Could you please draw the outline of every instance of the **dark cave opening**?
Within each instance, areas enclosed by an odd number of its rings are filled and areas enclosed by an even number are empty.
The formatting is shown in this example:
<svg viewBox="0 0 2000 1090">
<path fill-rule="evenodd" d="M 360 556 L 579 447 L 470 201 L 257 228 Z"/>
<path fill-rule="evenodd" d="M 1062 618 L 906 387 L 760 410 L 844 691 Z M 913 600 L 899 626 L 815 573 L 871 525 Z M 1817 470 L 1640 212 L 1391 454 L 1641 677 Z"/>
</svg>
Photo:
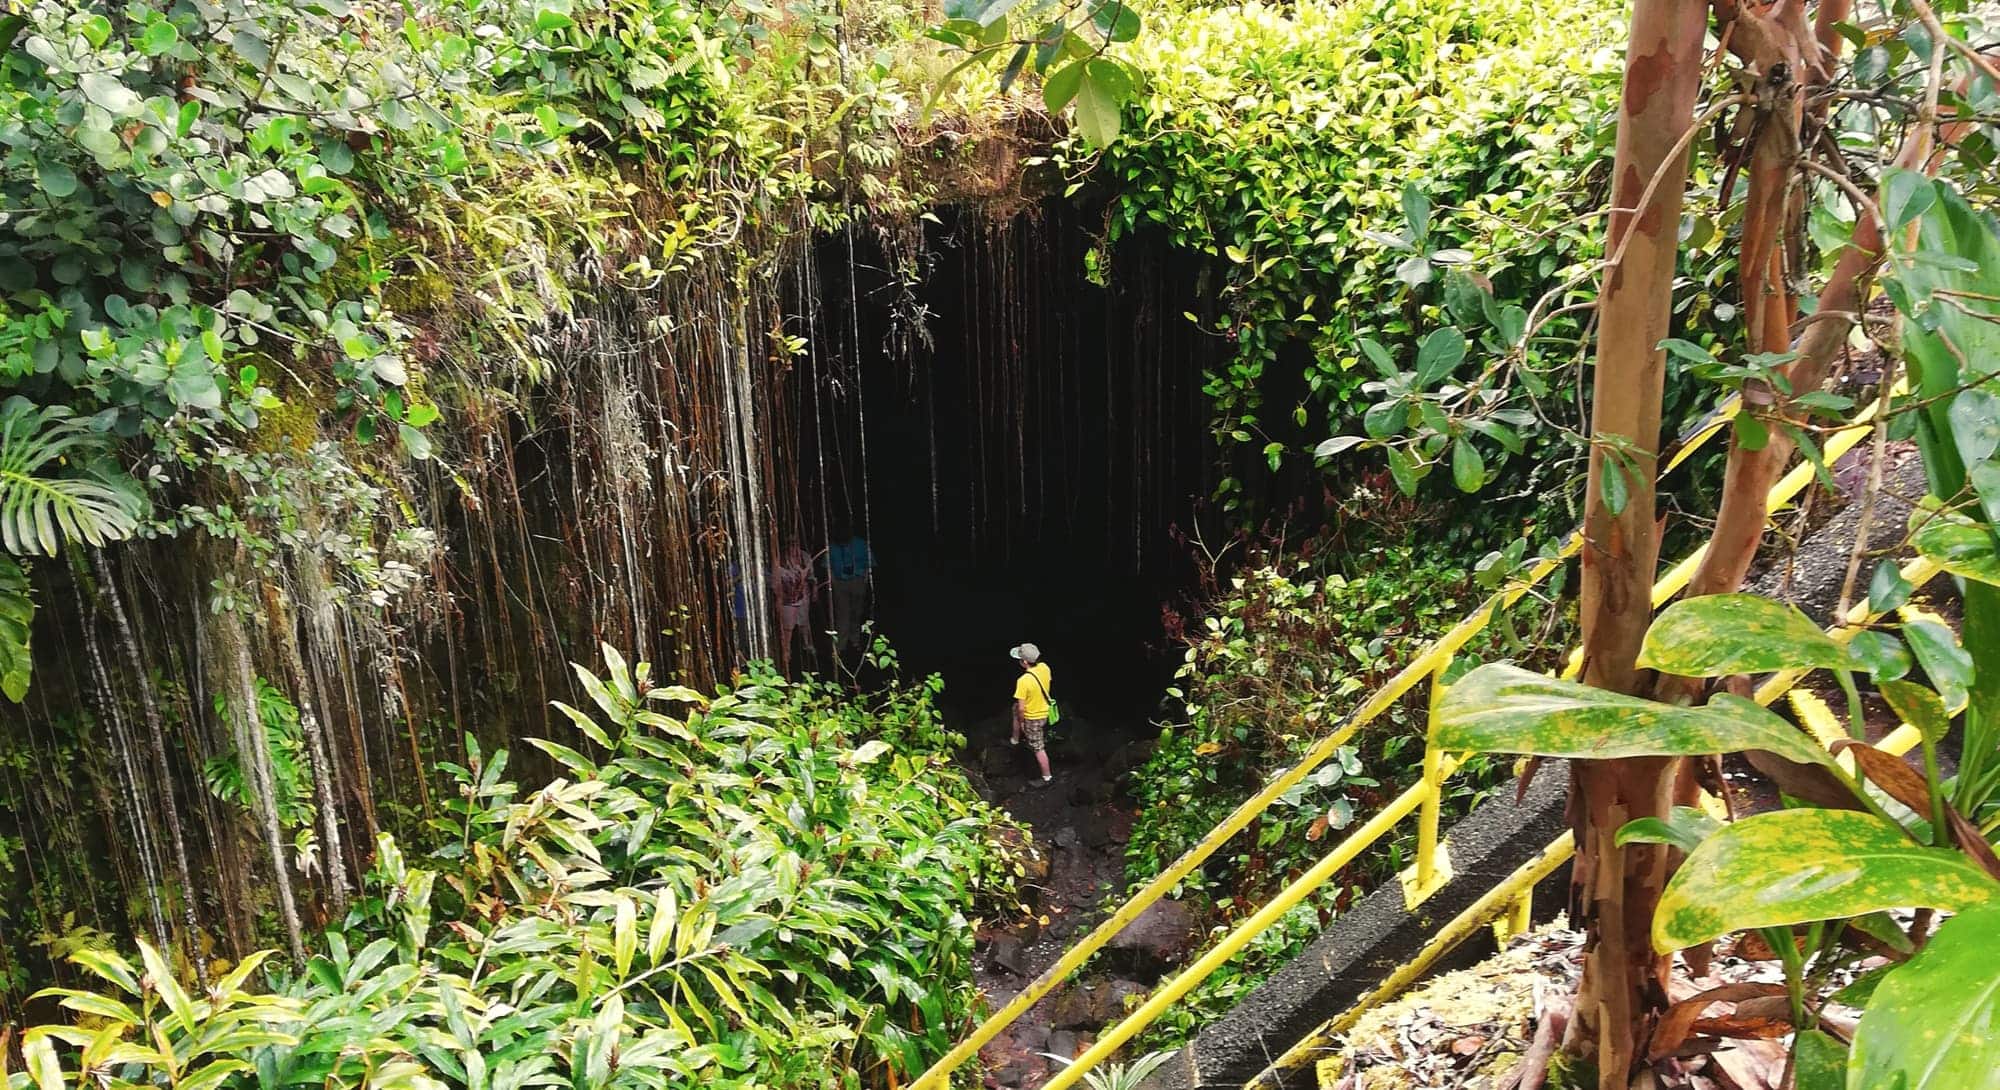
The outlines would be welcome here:
<svg viewBox="0 0 2000 1090">
<path fill-rule="evenodd" d="M 867 236 L 834 236 L 822 242 L 819 343 L 863 364 L 840 392 L 856 424 L 835 438 L 801 413 L 801 455 L 809 464 L 844 443 L 847 466 L 866 464 L 866 489 L 828 487 L 827 511 L 803 515 L 838 522 L 848 493 L 876 558 L 872 616 L 898 653 L 906 677 L 936 672 L 945 679 L 945 706 L 956 722 L 981 720 L 1004 709 L 1017 671 L 1006 650 L 1022 640 L 1037 644 L 1055 672 L 1063 706 L 1102 723 L 1135 726 L 1156 706 L 1182 652 L 1165 637 L 1162 610 L 1182 605 L 1197 581 L 1193 553 L 1184 539 L 1217 481 L 1204 373 L 1227 358 L 1229 343 L 1197 329 L 1190 312 L 1212 327 L 1214 293 L 1201 261 L 1144 236 L 1120 243 L 1102 285 L 1088 275 L 1103 215 L 1054 202 L 1000 223 L 974 210 L 925 224 L 922 239 Z"/>
</svg>

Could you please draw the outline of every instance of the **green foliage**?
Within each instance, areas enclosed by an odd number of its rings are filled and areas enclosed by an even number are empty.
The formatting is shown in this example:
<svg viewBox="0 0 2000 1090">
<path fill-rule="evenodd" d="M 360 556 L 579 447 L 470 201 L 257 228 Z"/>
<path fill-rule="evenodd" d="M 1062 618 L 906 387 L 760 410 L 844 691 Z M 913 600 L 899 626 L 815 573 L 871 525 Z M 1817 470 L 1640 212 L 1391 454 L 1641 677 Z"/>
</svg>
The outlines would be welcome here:
<svg viewBox="0 0 2000 1090">
<path fill-rule="evenodd" d="M 294 836 L 302 861 L 314 854 L 315 807 L 312 771 L 301 730 L 298 710 L 282 691 L 260 676 L 254 682 L 258 723 L 246 734 L 263 738 L 272 777 L 272 802 L 282 825 Z M 242 766 L 243 754 L 230 749 L 209 759 L 203 766 L 203 778 L 210 792 L 217 798 L 250 812 L 255 801 Z M 215 714 L 224 723 L 233 718 L 231 703 L 224 693 L 216 693 L 213 702 Z"/>
<path fill-rule="evenodd" d="M 982 900 L 1009 894 L 1011 866 L 989 835 L 1005 820 L 983 804 L 942 754 L 901 745 L 936 721 L 931 688 L 892 689 L 864 703 L 825 686 L 761 675 L 710 700 L 683 688 L 653 686 L 648 669 L 609 652 L 602 677 L 578 669 L 594 709 L 565 713 L 592 740 L 592 754 L 542 741 L 565 775 L 525 793 L 505 778 L 506 756 L 470 745 L 459 796 L 437 829 L 444 846 L 422 867 L 384 837 L 365 897 L 307 966 L 268 995 L 247 990 L 258 961 L 245 961 L 207 991 L 182 991 L 171 968 L 143 946 L 144 973 L 109 951 L 79 950 L 73 959 L 101 982 L 95 990 L 51 992 L 93 1028 L 41 1027 L 27 1032 L 28 1071 L 12 1075 L 7 1090 L 92 1085 L 103 1075 L 133 1085 L 387 1087 L 396 1090 L 522 1087 L 853 1087 L 906 1079 L 946 1047 L 973 1008 L 971 914 Z M 879 722 L 889 733 L 865 740 L 859 731 Z"/>
<path fill-rule="evenodd" d="M 1742 749 L 1764 749 L 1801 763 L 1831 763 L 1831 758 L 1791 724 L 1751 701 L 1723 693 L 1705 707 L 1671 705 L 1614 693 L 1502 663 L 1480 666 L 1447 688 L 1433 724 L 1432 742 L 1448 751 L 1501 752 L 1584 759 L 1659 755 L 1690 756 Z"/>
<path fill-rule="evenodd" d="M 132 481 L 103 458 L 110 438 L 60 404 L 39 407 L 17 395 L 0 404 L 0 541 L 8 552 L 55 555 L 63 541 L 97 545 L 126 538 L 134 532 L 145 506 Z"/>
<path fill-rule="evenodd" d="M 1148 879 L 1186 851 L 1240 802 L 1342 720 L 1428 642 L 1477 605 L 1489 580 L 1447 560 L 1448 552 L 1400 542 L 1360 550 L 1322 568 L 1294 561 L 1282 569 L 1254 564 L 1212 594 L 1214 613 L 1182 633 L 1188 649 L 1171 695 L 1185 718 L 1163 726 L 1155 750 L 1127 783 L 1139 810 L 1126 849 L 1127 878 L 1136 884 Z M 1241 905 L 1258 903 L 1324 854 L 1355 824 L 1413 782 L 1420 773 L 1425 692 L 1421 689 L 1394 705 L 1269 809 L 1249 830 L 1184 881 L 1181 894 L 1221 923 Z M 1387 841 L 1292 912 L 1166 1015 L 1145 1042 L 1169 1046 L 1222 1012 L 1308 943 L 1336 912 L 1407 862 L 1407 844 Z M 1504 768 L 1480 756 L 1446 785 L 1446 807 L 1453 815 L 1469 810 L 1504 774 Z M 1486 653 L 1510 637 L 1498 627 L 1476 640 L 1469 654 Z M 1497 576 L 1510 569 L 1503 551 L 1482 566 Z"/>
<path fill-rule="evenodd" d="M 0 693 L 18 704 L 24 698 L 30 684 L 32 669 L 31 638 L 35 607 L 26 573 L 12 557 L 0 556 Z"/>
<path fill-rule="evenodd" d="M 1877 678 L 1889 703 L 1921 729 L 1924 761 L 1921 776 L 1899 758 L 1859 743 L 1843 743 L 1844 765 L 1767 710 L 1723 692 L 1703 707 L 1670 706 L 1495 665 L 1479 668 L 1449 690 L 1438 711 L 1437 743 L 1557 756 L 1680 756 L 1759 749 L 1785 756 L 1828 782 L 1827 806 L 1786 809 L 1719 826 L 1687 811 L 1627 824 L 1618 840 L 1671 844 L 1689 853 L 1662 893 L 1652 924 L 1654 945 L 1664 953 L 1743 929 L 1759 930 L 1785 969 L 1800 1072 L 1844 1071 L 1851 1090 L 1891 1085 L 1946 1086 L 1963 1080 L 1932 1081 L 1932 1072 L 1966 1072 L 1955 1052 L 1969 1044 L 1939 1025 L 1984 1027 L 1995 1021 L 2000 962 L 1990 957 L 1918 957 L 1882 976 L 1872 996 L 1819 994 L 1832 970 L 1853 965 L 1884 946 L 1906 954 L 1917 947 L 1883 910 L 1916 907 L 1962 912 L 1946 950 L 1962 950 L 2000 902 L 2000 865 L 1984 831 L 1953 806 L 1936 754 L 1946 729 L 1948 700 L 1913 682 Z M 1717 677 L 1737 672 L 1830 666 L 1842 677 L 1880 655 L 1841 660 L 1843 649 L 1790 607 L 1724 594 L 1683 601 L 1661 615 L 1646 636 L 1647 661 Z M 1821 1005 L 1833 999 L 1867 1007 L 1851 1053 L 1842 1058 L 1836 1041 L 1815 1032 Z M 1938 642 L 1956 652 L 1948 632 Z M 1968 744 L 1978 719 L 1968 716 Z"/>
<path fill-rule="evenodd" d="M 1839 810 L 1799 809 L 1756 815 L 1720 828 L 1698 845 L 1674 875 L 1653 919 L 1654 944 L 1663 951 L 1693 946 L 1733 931 L 1860 916 L 1892 908 L 1925 907 L 1955 912 L 2000 899 L 2000 883 L 1959 852 L 1915 845 L 1899 824 L 1870 814 Z"/>
<path fill-rule="evenodd" d="M 1528 311 L 1549 288 L 1587 272 L 1600 232 L 1576 214 L 1600 179 L 1595 168 L 1611 134 L 1604 122 L 1617 77 L 1618 8 L 1589 4 L 1556 20 L 1522 18 L 1519 8 L 1492 0 L 1374 0 L 1360 4 L 1243 5 L 1186 11 L 1162 20 L 1134 53 L 1145 78 L 1130 137 L 1095 158 L 1092 176 L 1112 194 L 1111 238 L 1146 228 L 1162 229 L 1173 244 L 1223 261 L 1232 311 L 1204 333 L 1233 340 L 1236 359 L 1210 382 L 1222 438 L 1255 446 L 1274 465 L 1296 447 L 1287 435 L 1337 432 L 1359 413 L 1366 430 L 1342 444 L 1396 444 L 1391 469 L 1407 492 L 1432 466 L 1449 461 L 1459 487 L 1485 483 L 1527 450 L 1536 422 L 1516 399 L 1549 393 L 1554 369 L 1565 366 L 1582 327 L 1574 314 L 1555 317 L 1529 338 Z M 1291 342 L 1310 346 L 1301 399 L 1294 405 L 1265 406 L 1282 348 Z M 1077 169 L 1092 163 L 1078 148 L 1064 160 Z"/>
<path fill-rule="evenodd" d="M 1849 652 L 1795 608 L 1751 594 L 1721 594 L 1676 602 L 1660 613 L 1648 631 L 1636 662 L 1640 667 L 1688 677 L 1715 677 L 1741 673 L 1762 673 L 1793 665 L 1846 670 L 1852 665 Z"/>
<path fill-rule="evenodd" d="M 937 93 L 943 93 L 965 68 L 1006 58 L 998 89 L 1004 94 L 1024 71 L 1043 76 L 1043 103 L 1053 116 L 1074 104 L 1074 126 L 1087 142 L 1101 149 L 1119 136 L 1122 110 L 1140 88 L 1142 77 L 1134 67 L 1106 53 L 1111 47 L 1130 42 L 1141 34 L 1141 18 L 1126 0 L 1034 0 L 1024 6 L 1017 0 L 949 0 L 945 8 L 946 22 L 930 31 L 930 37 L 968 54 L 940 83 Z"/>
<path fill-rule="evenodd" d="M 1969 703 L 1952 803 L 1985 832 L 2000 828 L 2000 565 L 1993 560 L 2000 549 L 2000 355 L 2000 230 L 1990 212 L 1977 212 L 1954 185 L 1904 173 L 1892 175 L 1901 216 L 1915 223 L 1916 248 L 1893 253 L 1884 288 L 1903 316 L 1901 349 L 1915 386 L 1916 435 L 1936 504 L 1913 516 L 1913 543 L 1923 554 L 1962 579 L 1965 623 L 1962 653 L 1927 626 L 1909 625 L 1910 646 L 1951 711 Z"/>
<path fill-rule="evenodd" d="M 1946 923 L 1925 947 L 1908 962 L 1886 974 L 1877 987 L 1855 1032 L 1852 1063 L 1848 1065 L 1847 1090 L 1894 1086 L 1912 1090 L 1943 1090 L 1980 1085 L 2000 1069 L 2000 948 L 1991 940 L 2000 930 L 2000 909 L 1990 905 L 1969 909 Z"/>
</svg>

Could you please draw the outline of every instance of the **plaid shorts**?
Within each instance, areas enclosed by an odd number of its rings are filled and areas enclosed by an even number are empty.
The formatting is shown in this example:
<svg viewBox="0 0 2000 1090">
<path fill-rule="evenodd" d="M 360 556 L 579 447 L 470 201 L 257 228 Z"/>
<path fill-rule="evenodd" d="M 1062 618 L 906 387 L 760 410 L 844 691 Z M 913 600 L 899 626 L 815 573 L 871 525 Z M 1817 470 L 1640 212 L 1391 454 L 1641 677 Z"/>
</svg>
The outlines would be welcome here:
<svg viewBox="0 0 2000 1090">
<path fill-rule="evenodd" d="M 1043 752 L 1045 748 L 1045 734 L 1047 719 L 1024 719 L 1022 732 L 1030 748 L 1036 752 Z"/>
</svg>

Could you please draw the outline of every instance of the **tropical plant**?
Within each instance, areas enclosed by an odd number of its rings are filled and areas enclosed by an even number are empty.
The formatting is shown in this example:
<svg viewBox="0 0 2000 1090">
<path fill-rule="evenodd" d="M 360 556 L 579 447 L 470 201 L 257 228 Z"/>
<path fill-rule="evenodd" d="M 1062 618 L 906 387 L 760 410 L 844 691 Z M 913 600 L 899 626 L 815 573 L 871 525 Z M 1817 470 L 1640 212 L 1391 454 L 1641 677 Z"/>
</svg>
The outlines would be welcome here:
<svg viewBox="0 0 2000 1090">
<path fill-rule="evenodd" d="M 236 736 L 263 740 L 268 754 L 272 798 L 277 819 L 294 838 L 301 860 L 310 860 L 317 850 L 313 842 L 315 811 L 311 762 L 305 750 L 298 709 L 283 693 L 261 676 L 253 682 L 256 726 L 250 730 L 236 732 Z M 254 809 L 255 797 L 246 779 L 243 754 L 228 750 L 204 762 L 203 777 L 211 794 L 247 811 Z M 233 714 L 227 694 L 217 693 L 212 701 L 218 721 L 229 722 Z"/>
<path fill-rule="evenodd" d="M 1957 165 L 1973 180 L 1984 176 L 1989 137 L 1963 93 L 1992 75 L 1992 63 L 1960 38 L 1980 25 L 1955 13 L 1949 26 L 1922 0 L 1891 7 L 1864 28 L 1847 2 L 1827 0 L 1814 9 L 1717 6 L 1714 36 L 1733 81 L 1696 116 L 1707 65 L 1708 13 L 1672 0 L 1639 0 L 1632 10 L 1624 93 L 1620 95 L 1603 287 L 1597 302 L 1580 593 L 1583 681 L 1611 693 L 1689 705 L 1701 690 L 1700 680 L 1639 666 L 1662 534 L 1656 503 L 1663 399 L 1690 180 L 1691 149 L 1716 121 L 1720 203 L 1742 207 L 1735 264 L 1745 328 L 1737 368 L 1747 423 L 1735 426 L 1713 534 L 1688 588 L 1691 595 L 1727 594 L 1740 587 L 1765 531 L 1769 489 L 1795 450 L 1819 461 L 1809 438 L 1815 397 L 1845 355 L 1893 233 L 1909 222 L 1894 166 L 1926 173 Z M 1633 818 L 1665 819 L 1684 770 L 1683 754 L 1649 752 L 1637 744 L 1579 752 L 1572 776 L 1577 885 L 1587 942 L 1568 1045 L 1572 1057 L 1595 1065 L 1602 1090 L 1623 1090 L 1645 1060 L 1645 1037 L 1664 1010 L 1668 964 L 1646 935 L 1675 859 L 1664 844 L 1618 841 L 1618 830 Z M 1818 309 L 1805 320 L 1798 294 L 1802 270 Z M 1913 101 L 1950 104 L 1951 124 L 1937 110 L 1903 111 Z M 1849 42 L 1862 50 L 1851 68 L 1838 63 Z"/>
<path fill-rule="evenodd" d="M 1106 1064 L 1085 1074 L 1082 1081 L 1093 1090 L 1139 1090 L 1154 1071 L 1172 1059 L 1175 1053 L 1172 1049 L 1146 1053 L 1131 1061 Z M 1073 1058 L 1047 1053 L 1049 1058 L 1068 1063 Z"/>
<path fill-rule="evenodd" d="M 77 418 L 66 405 L 37 406 L 24 397 L 14 396 L 0 404 L 0 544 L 9 553 L 55 555 L 64 543 L 97 546 L 132 536 L 147 506 L 137 484 L 106 457 L 112 439 L 91 421 Z M 31 629 L 35 608 L 27 569 L 10 556 L 0 556 L 0 692 L 17 703 L 25 697 L 32 674 Z"/>
<path fill-rule="evenodd" d="M 942 94 L 965 69 L 1006 58 L 998 86 L 1004 94 L 1025 70 L 1041 76 L 1044 104 L 1053 116 L 1072 106 L 1076 131 L 1097 148 L 1111 144 L 1121 131 L 1121 110 L 1142 88 L 1140 71 L 1111 52 L 1112 47 L 1132 42 L 1141 33 L 1141 19 L 1128 0 L 1036 0 L 1023 6 L 1020 0 L 950 0 L 945 6 L 946 21 L 931 31 L 929 36 L 967 54 L 940 83 L 935 94 Z"/>
<path fill-rule="evenodd" d="M 10 553 L 55 555 L 65 540 L 95 546 L 126 538 L 135 531 L 145 506 L 129 477 L 104 463 L 111 437 L 62 405 L 39 406 L 17 395 L 0 404 L 0 541 Z"/>
<path fill-rule="evenodd" d="M 1615 5 L 1584 4 L 1560 20 L 1523 19 L 1510 3 L 1467 0 L 1438 4 L 1375 0 L 1366 3 L 1204 6 L 1151 22 L 1134 59 L 1146 79 L 1131 112 L 1132 139 L 1059 149 L 1058 163 L 1108 196 L 1110 239 L 1148 231 L 1216 261 L 1228 310 L 1189 332 L 1228 341 L 1233 358 L 1210 379 L 1217 439 L 1272 467 L 1306 452 L 1325 459 L 1352 447 L 1389 448 L 1397 486 L 1412 492 L 1429 469 L 1449 463 L 1460 486 L 1534 473 L 1553 434 L 1532 411 L 1576 364 L 1583 327 L 1580 293 L 1599 242 L 1578 204 L 1603 186 L 1604 121 L 1614 90 Z M 1225 503 L 1240 500 L 1238 480 L 1224 484 Z M 1531 324 L 1528 311 L 1553 292 L 1546 310 Z"/>
<path fill-rule="evenodd" d="M 22 1038 L 29 1069 L 0 1078 L 8 1090 L 97 1085 L 398 1087 L 522 1087 L 560 1081 L 579 1087 L 855 1087 L 900 1081 L 944 1049 L 973 1006 L 971 914 L 1008 896 L 1015 865 L 994 840 L 1006 819 L 980 802 L 946 757 L 857 735 L 871 720 L 834 688 L 764 675 L 716 698 L 650 681 L 650 669 L 607 650 L 603 676 L 577 669 L 592 710 L 560 708 L 594 755 L 547 740 L 536 744 L 563 775 L 530 792 L 507 780 L 508 758 L 469 741 L 459 796 L 435 826 L 441 847 L 422 866 L 385 835 L 362 897 L 297 973 L 278 973 L 272 994 L 250 989 L 265 954 L 228 968 L 206 989 L 182 987 L 182 971 L 141 945 L 142 972 L 115 953 L 88 947 L 71 954 L 99 987 L 44 992 L 89 1025 L 32 1027 Z M 930 689 L 877 696 L 892 719 L 924 720 Z"/>
<path fill-rule="evenodd" d="M 1891 708 L 1920 732 L 1921 771 L 1866 742 L 1860 717 L 1830 752 L 1767 709 L 1723 691 L 1698 708 L 1628 697 L 1502 665 L 1480 666 L 1449 690 L 1439 710 L 1434 741 L 1448 748 L 1567 757 L 1680 758 L 1757 749 L 1793 763 L 1813 802 L 1721 825 L 1693 808 L 1629 821 L 1618 833 L 1618 843 L 1669 846 L 1689 854 L 1665 886 L 1649 925 L 1651 945 L 1662 954 L 1707 943 L 1730 932 L 1754 928 L 1783 967 L 1799 1090 L 1904 1086 L 1914 1090 L 1978 1085 L 2000 1058 L 1983 1027 L 2000 1017 L 2000 961 L 1986 941 L 2000 905 L 2000 867 L 1985 833 L 1954 805 L 1937 756 L 1957 707 L 1938 691 L 1900 677 L 1911 657 L 1881 654 L 1888 634 L 1857 645 L 1827 636 L 1794 608 L 1752 595 L 1698 597 L 1669 607 L 1649 628 L 1637 662 L 1643 668 L 1685 677 L 1716 677 L 1794 669 L 1868 673 Z M 1770 993 L 1727 984 L 1675 1004 L 1643 1044 L 1650 1058 L 1673 1054 L 1709 1005 Z M 1963 682 L 1950 654 L 1931 651 L 1930 634 L 1905 633 L 1907 644 L 1947 694 Z M 1849 1041 L 1821 1017 L 1829 1002 L 1867 1008 Z M 1907 907 L 1959 914 L 1929 938 L 1927 912 L 1904 926 L 1886 914 Z M 1885 951 L 1895 963 L 1841 987 L 1838 976 Z M 1731 1024 L 1710 1022 L 1708 1032 L 1730 1034 Z M 1938 1025 L 1967 1027 L 1967 1032 L 1936 1033 Z"/>
</svg>

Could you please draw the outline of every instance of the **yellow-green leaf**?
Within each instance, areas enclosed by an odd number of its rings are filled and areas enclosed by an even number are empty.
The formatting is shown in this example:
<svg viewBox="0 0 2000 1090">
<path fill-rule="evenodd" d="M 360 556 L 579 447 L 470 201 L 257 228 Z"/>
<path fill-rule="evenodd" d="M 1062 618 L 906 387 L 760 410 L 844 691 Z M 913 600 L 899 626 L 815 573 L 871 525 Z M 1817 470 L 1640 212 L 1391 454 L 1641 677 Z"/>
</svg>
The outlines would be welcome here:
<svg viewBox="0 0 2000 1090">
<path fill-rule="evenodd" d="M 62 988 L 49 988 L 35 994 L 35 998 L 50 996 L 60 996 L 62 1006 L 71 1010 L 119 1022 L 129 1026 L 141 1024 L 142 1019 L 130 1006 L 113 998 L 82 990 Z"/>
<path fill-rule="evenodd" d="M 63 1090 L 65 1083 L 63 1071 L 45 1028 L 38 1027 L 25 1032 L 22 1041 L 22 1054 L 29 1074 L 39 1090 Z"/>
<path fill-rule="evenodd" d="M 197 1031 L 197 1020 L 193 1004 L 174 976 L 170 966 L 159 952 L 143 939 L 137 944 L 150 981 L 180 1024 L 182 1032 L 192 1037 Z"/>
<path fill-rule="evenodd" d="M 1915 532 L 1912 543 L 1920 553 L 1949 573 L 1988 584 L 2000 585 L 2000 550 L 1991 529 L 1954 515 L 1939 513 L 1925 519 Z"/>
<path fill-rule="evenodd" d="M 1653 942 L 1661 952 L 1693 946 L 1733 931 L 1855 916 L 1886 909 L 1925 907 L 1955 912 L 2000 900 L 2000 886 L 1962 853 L 1912 844 L 1901 827 L 1871 814 L 1842 810 L 1798 809 L 1758 815 L 1729 826 L 1706 839 L 1685 861 L 1667 886 L 1654 917 Z"/>
<path fill-rule="evenodd" d="M 621 980 L 628 976 L 638 944 L 636 905 L 630 896 L 620 895 L 617 899 L 614 911 L 613 938 L 614 967 L 617 977 Z"/>
<path fill-rule="evenodd" d="M 1687 677 L 1711 677 L 1745 673 L 1763 673 L 1792 667 L 1852 668 L 1847 650 L 1793 606 L 1751 594 L 1717 594 L 1677 602 L 1665 609 L 1648 630 L 1638 658 L 1638 666 Z"/>
<path fill-rule="evenodd" d="M 1900 1087 L 1904 1090 L 1954 1090 L 1993 1086 L 2000 1064 L 2000 942 L 2000 903 L 1969 908 L 1945 924 L 1917 956 L 1886 974 L 1876 988 L 1855 1033 L 1847 1080 L 1848 1090 Z"/>
<path fill-rule="evenodd" d="M 1879 684 L 1878 689 L 1885 702 L 1904 722 L 1920 731 L 1925 739 L 1934 744 L 1942 739 L 1949 729 L 1949 717 L 1942 700 L 1935 692 L 1921 685 L 1905 681 L 1886 681 Z"/>
<path fill-rule="evenodd" d="M 1800 763 L 1831 764 L 1831 758 L 1795 727 L 1755 703 L 1723 694 L 1704 707 L 1675 706 L 1615 693 L 1501 664 L 1478 667 L 1447 689 L 1434 724 L 1435 743 L 1448 750 L 1467 750 L 1578 758 L 1617 758 L 1643 756 L 1690 756 L 1749 750 L 1766 750 Z"/>
</svg>

